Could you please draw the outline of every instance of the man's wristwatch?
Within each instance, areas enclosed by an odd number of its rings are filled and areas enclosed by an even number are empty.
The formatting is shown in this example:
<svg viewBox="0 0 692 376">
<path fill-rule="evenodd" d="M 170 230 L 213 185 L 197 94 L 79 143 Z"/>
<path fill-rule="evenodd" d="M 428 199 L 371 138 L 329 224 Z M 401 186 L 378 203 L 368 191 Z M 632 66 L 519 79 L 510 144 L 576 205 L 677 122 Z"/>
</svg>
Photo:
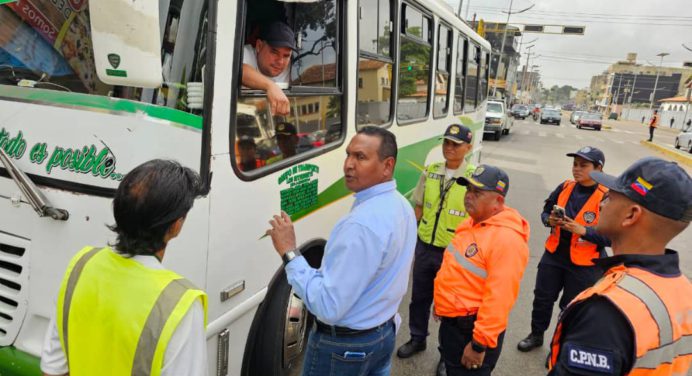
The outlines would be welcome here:
<svg viewBox="0 0 692 376">
<path fill-rule="evenodd" d="M 478 343 L 474 340 L 472 340 L 471 343 L 472 348 L 475 352 L 480 353 L 482 353 L 486 351 L 486 346 L 482 345 Z"/>
<path fill-rule="evenodd" d="M 285 266 L 291 261 L 297 257 L 301 255 L 301 254 L 298 248 L 296 248 L 288 251 L 282 255 L 282 258 L 284 266 Z"/>
</svg>

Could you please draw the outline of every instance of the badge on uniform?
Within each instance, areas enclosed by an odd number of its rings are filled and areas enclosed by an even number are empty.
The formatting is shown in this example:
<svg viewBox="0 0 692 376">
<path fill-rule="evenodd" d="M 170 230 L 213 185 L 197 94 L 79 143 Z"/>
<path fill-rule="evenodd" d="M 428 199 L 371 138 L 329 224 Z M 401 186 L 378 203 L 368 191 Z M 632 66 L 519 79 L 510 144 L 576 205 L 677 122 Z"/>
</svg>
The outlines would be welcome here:
<svg viewBox="0 0 692 376">
<path fill-rule="evenodd" d="M 567 361 L 567 366 L 570 368 L 582 369 L 605 374 L 614 374 L 613 352 L 604 350 L 591 348 L 573 344 L 568 342 L 565 345 L 562 351 L 566 351 Z"/>
<path fill-rule="evenodd" d="M 472 257 L 477 254 L 478 250 L 477 244 L 473 243 L 469 245 L 465 251 L 465 256 L 468 258 Z"/>
<path fill-rule="evenodd" d="M 583 214 L 583 218 L 586 223 L 586 224 L 590 224 L 594 222 L 596 218 L 596 213 L 591 211 L 588 211 Z"/>
<path fill-rule="evenodd" d="M 450 128 L 449 133 L 453 135 L 455 135 L 459 133 L 460 132 L 460 128 L 455 126 L 454 126 Z"/>
</svg>

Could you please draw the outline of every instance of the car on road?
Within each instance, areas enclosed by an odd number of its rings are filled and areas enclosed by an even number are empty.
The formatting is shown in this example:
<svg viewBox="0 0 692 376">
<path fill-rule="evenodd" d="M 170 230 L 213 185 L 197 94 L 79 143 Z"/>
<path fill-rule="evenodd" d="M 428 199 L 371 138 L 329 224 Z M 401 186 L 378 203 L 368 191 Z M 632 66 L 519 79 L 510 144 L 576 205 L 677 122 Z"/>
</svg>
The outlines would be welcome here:
<svg viewBox="0 0 692 376">
<path fill-rule="evenodd" d="M 547 124 L 545 123 L 554 124 L 559 126 L 561 122 L 561 115 L 560 111 L 555 109 L 549 108 L 544 108 L 540 115 L 540 124 Z"/>
<path fill-rule="evenodd" d="M 511 122 L 507 115 L 504 102 L 500 101 L 488 101 L 487 103 L 485 121 L 484 133 L 493 133 L 496 141 L 500 140 L 501 136 L 510 132 Z"/>
<path fill-rule="evenodd" d="M 512 107 L 511 111 L 511 115 L 515 118 L 524 119 L 530 115 L 530 112 L 528 106 L 520 104 L 516 104 Z"/>
<path fill-rule="evenodd" d="M 687 129 L 678 134 L 675 139 L 675 148 L 677 149 L 686 150 L 690 153 L 692 153 L 692 127 L 687 127 Z"/>
<path fill-rule="evenodd" d="M 577 121 L 584 115 L 588 113 L 585 111 L 573 111 L 570 117 L 570 123 L 575 124 L 576 126 Z"/>
<path fill-rule="evenodd" d="M 587 113 L 578 120 L 576 125 L 578 129 L 587 128 L 591 128 L 600 131 L 602 127 L 602 118 L 601 114 L 597 113 Z"/>
</svg>

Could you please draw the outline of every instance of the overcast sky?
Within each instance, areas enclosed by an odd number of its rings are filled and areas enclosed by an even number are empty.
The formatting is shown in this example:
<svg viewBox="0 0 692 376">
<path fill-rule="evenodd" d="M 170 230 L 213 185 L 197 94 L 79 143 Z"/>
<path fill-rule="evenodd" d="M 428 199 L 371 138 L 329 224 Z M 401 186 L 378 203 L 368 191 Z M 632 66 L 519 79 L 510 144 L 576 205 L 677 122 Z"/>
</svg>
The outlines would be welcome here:
<svg viewBox="0 0 692 376">
<path fill-rule="evenodd" d="M 514 0 L 512 10 L 516 12 L 535 4 L 529 11 L 511 16 L 509 24 L 518 23 L 586 26 L 585 36 L 571 36 L 525 33 L 524 42 L 538 38 L 532 50 L 541 56 L 529 65 L 539 64 L 544 86 L 561 85 L 570 85 L 580 88 L 588 87 L 592 76 L 601 73 L 612 63 L 625 59 L 627 52 L 638 53 L 637 62 L 646 64 L 646 60 L 658 65 L 660 57 L 655 56 L 663 51 L 671 54 L 663 59 L 663 66 L 681 67 L 684 61 L 692 61 L 692 53 L 681 47 L 683 43 L 692 49 L 692 0 Z M 478 17 L 490 22 L 505 22 L 507 15 L 500 12 L 508 9 L 510 0 L 469 0 L 464 0 L 462 16 L 466 16 L 467 4 L 470 4 L 469 19 L 476 13 Z M 457 10 L 459 0 L 445 0 Z M 524 51 L 525 43 L 522 49 L 521 66 L 527 60 Z"/>
</svg>

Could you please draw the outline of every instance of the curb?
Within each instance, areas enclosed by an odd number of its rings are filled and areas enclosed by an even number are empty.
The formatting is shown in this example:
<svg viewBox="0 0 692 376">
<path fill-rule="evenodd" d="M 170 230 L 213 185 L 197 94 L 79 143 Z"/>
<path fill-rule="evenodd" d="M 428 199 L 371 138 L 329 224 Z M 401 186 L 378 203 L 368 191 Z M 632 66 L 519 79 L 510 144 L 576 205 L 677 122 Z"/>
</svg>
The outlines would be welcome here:
<svg viewBox="0 0 692 376">
<path fill-rule="evenodd" d="M 680 152 L 676 150 L 672 150 L 666 147 L 644 140 L 640 141 L 640 143 L 645 146 L 649 148 L 657 151 L 679 162 L 688 166 L 692 166 L 692 154 L 687 154 Z"/>
</svg>

